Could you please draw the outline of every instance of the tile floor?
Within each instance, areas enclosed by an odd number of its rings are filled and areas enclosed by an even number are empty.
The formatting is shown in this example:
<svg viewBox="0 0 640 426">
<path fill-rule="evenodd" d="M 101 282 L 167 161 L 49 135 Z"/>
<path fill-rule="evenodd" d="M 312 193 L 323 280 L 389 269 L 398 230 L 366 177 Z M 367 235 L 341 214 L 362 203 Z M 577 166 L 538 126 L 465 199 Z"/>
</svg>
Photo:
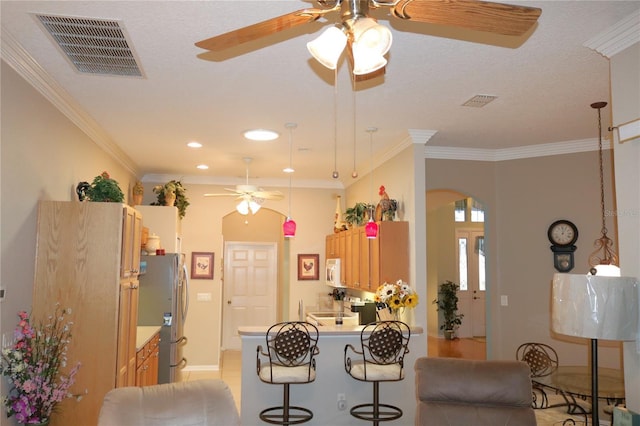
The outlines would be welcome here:
<svg viewBox="0 0 640 426">
<path fill-rule="evenodd" d="M 189 371 L 183 373 L 183 380 L 188 381 L 195 380 L 216 378 L 221 379 L 227 383 L 231 391 L 239 412 L 240 412 L 241 398 L 241 351 L 223 351 L 221 366 L 221 370 L 217 371 Z"/>
</svg>

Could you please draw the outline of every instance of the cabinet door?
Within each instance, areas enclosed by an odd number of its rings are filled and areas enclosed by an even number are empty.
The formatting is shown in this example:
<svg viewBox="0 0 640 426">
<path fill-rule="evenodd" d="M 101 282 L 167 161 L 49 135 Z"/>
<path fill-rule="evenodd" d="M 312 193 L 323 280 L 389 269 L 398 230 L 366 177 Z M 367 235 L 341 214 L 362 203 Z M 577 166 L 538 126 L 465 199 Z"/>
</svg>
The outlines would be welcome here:
<svg viewBox="0 0 640 426">
<path fill-rule="evenodd" d="M 131 207 L 124 206 L 123 216 L 122 237 L 121 275 L 122 278 L 136 277 L 138 274 L 140 261 L 142 218 L 141 214 Z"/>
<path fill-rule="evenodd" d="M 137 281 L 123 281 L 120 286 L 120 295 L 118 329 L 117 362 L 117 368 L 116 387 L 135 386 L 136 376 L 136 363 L 137 359 L 136 346 L 137 310 L 138 298 L 138 286 Z"/>
<path fill-rule="evenodd" d="M 354 228 L 348 232 L 352 234 L 349 236 L 350 240 L 350 252 L 349 257 L 350 281 L 350 286 L 354 288 L 361 288 L 360 265 L 360 228 Z"/>
<path fill-rule="evenodd" d="M 359 250 L 359 257 L 358 261 L 360 289 L 365 290 L 371 290 L 375 284 L 371 284 L 370 261 L 370 240 L 366 237 L 365 227 L 358 228 Z"/>
</svg>

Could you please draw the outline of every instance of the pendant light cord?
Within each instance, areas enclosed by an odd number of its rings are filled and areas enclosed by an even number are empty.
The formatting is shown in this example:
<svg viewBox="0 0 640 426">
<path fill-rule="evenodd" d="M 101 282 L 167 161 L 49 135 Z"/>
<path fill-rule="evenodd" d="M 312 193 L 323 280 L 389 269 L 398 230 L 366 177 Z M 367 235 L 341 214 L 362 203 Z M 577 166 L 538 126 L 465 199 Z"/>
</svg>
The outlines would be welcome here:
<svg viewBox="0 0 640 426">
<path fill-rule="evenodd" d="M 339 177 L 337 166 L 337 155 L 338 133 L 338 127 L 337 123 L 338 119 L 338 115 L 337 111 L 338 107 L 338 72 L 336 67 L 334 71 L 334 91 L 333 95 L 334 105 L 334 168 L 333 172 L 332 177 L 336 179 Z"/>
</svg>

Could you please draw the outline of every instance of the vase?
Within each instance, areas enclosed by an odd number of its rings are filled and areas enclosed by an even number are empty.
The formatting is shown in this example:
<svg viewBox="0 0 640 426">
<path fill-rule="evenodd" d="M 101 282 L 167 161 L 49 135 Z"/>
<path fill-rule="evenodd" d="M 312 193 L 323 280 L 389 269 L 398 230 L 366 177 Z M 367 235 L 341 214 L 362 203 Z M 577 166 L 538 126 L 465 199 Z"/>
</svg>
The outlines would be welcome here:
<svg viewBox="0 0 640 426">
<path fill-rule="evenodd" d="M 22 425 L 27 426 L 47 426 L 50 424 L 50 420 L 48 419 L 46 420 L 41 422 L 35 423 L 25 423 Z"/>
<path fill-rule="evenodd" d="M 164 205 L 167 206 L 174 206 L 176 200 L 176 196 L 174 195 L 165 195 L 165 201 Z"/>
</svg>

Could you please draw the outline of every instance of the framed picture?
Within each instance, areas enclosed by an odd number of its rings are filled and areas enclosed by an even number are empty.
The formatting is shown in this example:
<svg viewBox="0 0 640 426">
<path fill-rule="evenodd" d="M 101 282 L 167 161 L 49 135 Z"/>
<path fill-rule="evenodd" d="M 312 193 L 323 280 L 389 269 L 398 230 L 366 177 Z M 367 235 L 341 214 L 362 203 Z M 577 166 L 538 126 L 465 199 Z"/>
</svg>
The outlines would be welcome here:
<svg viewBox="0 0 640 426">
<path fill-rule="evenodd" d="M 298 254 L 298 280 L 319 280 L 319 254 Z"/>
<path fill-rule="evenodd" d="M 213 279 L 214 253 L 210 252 L 192 252 L 191 263 L 191 279 Z"/>
</svg>

